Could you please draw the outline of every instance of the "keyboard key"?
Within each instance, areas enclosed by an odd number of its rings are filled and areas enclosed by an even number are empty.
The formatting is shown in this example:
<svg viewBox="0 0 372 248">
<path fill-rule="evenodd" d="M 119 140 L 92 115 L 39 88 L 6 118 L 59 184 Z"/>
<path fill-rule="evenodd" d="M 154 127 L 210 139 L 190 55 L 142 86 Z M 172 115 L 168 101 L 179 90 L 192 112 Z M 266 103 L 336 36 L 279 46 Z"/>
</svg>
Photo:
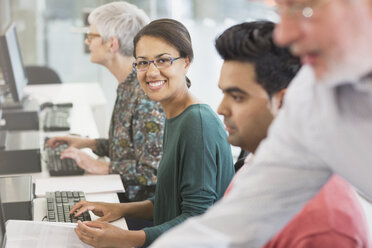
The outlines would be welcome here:
<svg viewBox="0 0 372 248">
<path fill-rule="evenodd" d="M 48 210 L 54 210 L 54 204 L 49 202 L 48 201 L 47 207 L 48 205 Z"/>
</svg>

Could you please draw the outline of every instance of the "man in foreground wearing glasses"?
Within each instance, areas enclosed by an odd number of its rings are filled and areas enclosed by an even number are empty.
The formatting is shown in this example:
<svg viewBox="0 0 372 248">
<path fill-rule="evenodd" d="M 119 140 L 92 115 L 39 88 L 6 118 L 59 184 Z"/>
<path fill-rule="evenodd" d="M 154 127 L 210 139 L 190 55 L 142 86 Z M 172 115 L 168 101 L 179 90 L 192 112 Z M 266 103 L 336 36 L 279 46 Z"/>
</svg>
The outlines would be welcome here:
<svg viewBox="0 0 372 248">
<path fill-rule="evenodd" d="M 73 158 L 80 167 L 92 174 L 120 174 L 126 190 L 126 193 L 119 193 L 120 202 L 137 201 L 146 199 L 154 194 L 155 190 L 157 169 L 161 157 L 164 120 L 164 114 L 160 104 L 150 100 L 141 89 L 132 66 L 134 61 L 133 52 L 133 38 L 140 29 L 147 24 L 149 20 L 146 14 L 134 5 L 124 2 L 113 2 L 96 8 L 89 16 L 90 31 L 87 35 L 86 42 L 90 50 L 90 58 L 91 62 L 105 66 L 118 81 L 117 96 L 112 115 L 108 139 L 92 139 L 73 136 L 54 137 L 49 140 L 48 145 L 55 146 L 61 143 L 67 143 L 70 147 L 61 153 L 61 158 Z M 91 148 L 98 156 L 106 156 L 110 158 L 110 162 L 103 161 L 94 159 L 79 149 L 86 147 Z"/>
<path fill-rule="evenodd" d="M 289 47 L 292 53 L 299 56 L 304 66 L 289 87 L 284 101 L 284 105 L 270 129 L 267 140 L 263 141 L 258 149 L 252 166 L 237 175 L 232 189 L 228 196 L 214 206 L 202 216 L 193 218 L 161 237 L 153 247 L 207 247 L 212 238 L 215 242 L 215 247 L 261 247 L 281 229 L 302 207 L 305 203 L 315 195 L 334 173 L 340 175 L 364 194 L 372 199 L 372 182 L 371 178 L 372 162 L 372 45 L 372 33 L 370 29 L 372 22 L 372 0 L 277 0 L 282 19 L 276 28 L 274 37 L 277 44 Z M 240 232 L 228 228 L 231 224 L 240 227 Z M 359 241 L 355 240 L 353 247 L 361 247 Z"/>
</svg>

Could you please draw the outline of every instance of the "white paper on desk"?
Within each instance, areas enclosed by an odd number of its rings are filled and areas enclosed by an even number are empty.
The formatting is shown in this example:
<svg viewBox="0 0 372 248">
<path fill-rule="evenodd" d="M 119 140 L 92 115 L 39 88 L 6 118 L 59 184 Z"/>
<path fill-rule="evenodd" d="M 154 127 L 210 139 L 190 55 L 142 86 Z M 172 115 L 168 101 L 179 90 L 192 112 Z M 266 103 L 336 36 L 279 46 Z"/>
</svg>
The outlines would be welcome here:
<svg viewBox="0 0 372 248">
<path fill-rule="evenodd" d="M 31 221 L 13 220 L 9 220 L 6 224 L 6 231 L 7 235 L 6 248 L 22 248 L 27 247 L 36 248 L 62 248 L 66 247 L 81 248 L 92 247 L 87 245 L 80 241 L 76 234 L 74 230 L 76 224 L 72 223 L 62 223 L 40 222 Z"/>
<path fill-rule="evenodd" d="M 82 191 L 86 194 L 95 193 L 107 193 L 124 192 L 124 188 L 121 180 L 120 175 L 114 174 L 116 175 L 87 175 L 81 176 L 61 177 L 41 178 L 35 180 L 35 193 L 36 197 L 45 197 L 45 192 L 62 191 Z"/>
</svg>

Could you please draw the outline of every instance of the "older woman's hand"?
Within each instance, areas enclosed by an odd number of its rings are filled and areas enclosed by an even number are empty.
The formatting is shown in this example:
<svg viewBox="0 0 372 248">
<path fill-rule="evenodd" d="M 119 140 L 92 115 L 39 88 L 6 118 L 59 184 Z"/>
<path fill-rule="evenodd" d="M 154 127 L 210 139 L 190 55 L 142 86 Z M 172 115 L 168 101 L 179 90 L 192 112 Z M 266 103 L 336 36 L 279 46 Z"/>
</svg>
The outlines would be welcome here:
<svg viewBox="0 0 372 248">
<path fill-rule="evenodd" d="M 77 136 L 71 135 L 67 135 L 69 136 L 58 136 L 50 138 L 47 142 L 46 145 L 47 146 L 54 148 L 62 144 L 66 144 L 69 146 L 75 147 L 81 149 L 79 148 L 83 148 L 87 147 L 93 149 L 95 149 L 96 141 L 93 139 L 85 138 Z"/>
<path fill-rule="evenodd" d="M 61 154 L 60 159 L 64 159 L 69 158 L 74 160 L 78 166 L 85 170 L 86 171 L 91 174 L 108 174 L 109 170 L 109 162 L 104 161 L 100 161 L 96 159 L 93 158 L 83 151 L 80 150 L 74 147 L 69 147 L 61 152 Z"/>
</svg>

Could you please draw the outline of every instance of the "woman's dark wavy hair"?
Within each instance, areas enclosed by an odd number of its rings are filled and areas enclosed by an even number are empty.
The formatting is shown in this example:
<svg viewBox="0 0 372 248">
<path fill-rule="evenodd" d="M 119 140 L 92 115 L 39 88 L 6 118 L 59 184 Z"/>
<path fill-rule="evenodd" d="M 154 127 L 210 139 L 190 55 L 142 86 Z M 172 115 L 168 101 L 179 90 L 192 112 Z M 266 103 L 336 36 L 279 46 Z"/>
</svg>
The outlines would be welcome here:
<svg viewBox="0 0 372 248">
<path fill-rule="evenodd" d="M 273 32 L 275 24 L 268 21 L 257 21 L 255 22 L 246 22 L 231 27 L 223 32 L 215 41 L 215 47 L 222 58 L 226 61 L 236 61 L 252 63 L 255 68 L 256 80 L 266 91 L 270 97 L 281 90 L 287 88 L 289 84 L 300 68 L 301 64 L 299 59 L 291 55 L 288 49 L 276 46 L 273 41 Z"/>
<path fill-rule="evenodd" d="M 133 54 L 136 58 L 136 46 L 139 40 L 144 36 L 150 36 L 162 39 L 177 49 L 179 53 L 181 58 L 189 58 L 191 63 L 194 56 L 190 34 L 184 25 L 176 20 L 164 18 L 165 19 L 159 19 L 151 22 L 140 30 L 134 38 L 133 42 L 134 46 Z M 187 86 L 189 87 L 191 86 L 191 82 L 187 76 L 186 77 Z"/>
</svg>

